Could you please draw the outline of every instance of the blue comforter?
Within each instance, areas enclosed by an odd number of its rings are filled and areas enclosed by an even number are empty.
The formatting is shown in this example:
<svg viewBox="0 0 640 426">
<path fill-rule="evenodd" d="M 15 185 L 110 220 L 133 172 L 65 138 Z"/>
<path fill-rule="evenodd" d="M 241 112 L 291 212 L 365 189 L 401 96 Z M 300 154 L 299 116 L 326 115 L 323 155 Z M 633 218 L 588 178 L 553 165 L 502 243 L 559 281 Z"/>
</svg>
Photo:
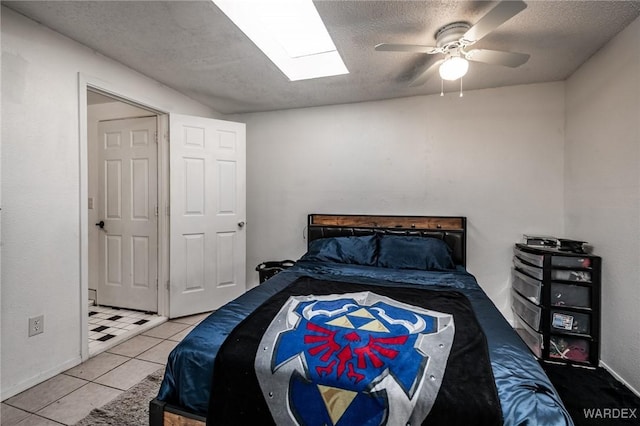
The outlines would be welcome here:
<svg viewBox="0 0 640 426">
<path fill-rule="evenodd" d="M 259 305 L 301 276 L 309 276 L 320 279 L 348 280 L 352 282 L 385 286 L 393 286 L 400 282 L 405 285 L 428 286 L 434 289 L 457 289 L 469 299 L 487 339 L 491 364 L 506 425 L 573 425 L 572 421 L 555 390 L 532 354 L 479 286 L 473 276 L 461 268 L 448 272 L 436 272 L 392 269 L 325 262 L 310 262 L 300 261 L 294 267 L 282 272 L 213 313 L 202 322 L 171 352 L 167 364 L 165 376 L 158 395 L 159 400 L 180 406 L 193 413 L 206 416 L 209 400 L 209 392 L 215 356 L 222 343 L 231 330 Z"/>
</svg>

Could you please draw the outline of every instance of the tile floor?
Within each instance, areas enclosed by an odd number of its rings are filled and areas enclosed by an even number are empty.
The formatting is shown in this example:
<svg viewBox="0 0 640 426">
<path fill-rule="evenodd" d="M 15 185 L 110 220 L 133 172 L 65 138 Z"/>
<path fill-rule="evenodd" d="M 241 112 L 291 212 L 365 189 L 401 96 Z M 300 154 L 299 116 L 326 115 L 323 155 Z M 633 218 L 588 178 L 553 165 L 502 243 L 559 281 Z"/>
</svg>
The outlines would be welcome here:
<svg viewBox="0 0 640 426">
<path fill-rule="evenodd" d="M 89 313 L 88 329 L 89 349 L 89 355 L 93 356 L 106 350 L 129 338 L 131 334 L 138 334 L 142 330 L 147 330 L 165 321 L 165 318 L 157 315 L 117 308 L 94 306 L 89 306 Z"/>
<path fill-rule="evenodd" d="M 2 402 L 0 410 L 0 425 L 5 426 L 47 426 L 72 425 L 83 418 L 94 408 L 100 407 L 113 399 L 165 365 L 168 354 L 193 328 L 209 314 L 209 313 L 170 320 L 147 330 L 136 336 L 109 348 L 81 364 Z M 104 342 L 114 341 L 115 337 Z"/>
</svg>

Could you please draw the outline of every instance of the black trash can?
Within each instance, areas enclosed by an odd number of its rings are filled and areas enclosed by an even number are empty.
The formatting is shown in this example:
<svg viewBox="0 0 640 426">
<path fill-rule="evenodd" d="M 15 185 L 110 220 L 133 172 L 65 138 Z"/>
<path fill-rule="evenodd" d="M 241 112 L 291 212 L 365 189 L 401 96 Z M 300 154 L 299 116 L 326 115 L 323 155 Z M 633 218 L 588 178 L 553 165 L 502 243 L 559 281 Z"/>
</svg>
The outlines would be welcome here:
<svg viewBox="0 0 640 426">
<path fill-rule="evenodd" d="M 268 279 L 272 277 L 283 270 L 289 268 L 295 264 L 295 262 L 291 260 L 284 260 L 282 261 L 270 261 L 264 262 L 258 265 L 255 269 L 259 274 L 259 282 L 262 283 Z"/>
</svg>

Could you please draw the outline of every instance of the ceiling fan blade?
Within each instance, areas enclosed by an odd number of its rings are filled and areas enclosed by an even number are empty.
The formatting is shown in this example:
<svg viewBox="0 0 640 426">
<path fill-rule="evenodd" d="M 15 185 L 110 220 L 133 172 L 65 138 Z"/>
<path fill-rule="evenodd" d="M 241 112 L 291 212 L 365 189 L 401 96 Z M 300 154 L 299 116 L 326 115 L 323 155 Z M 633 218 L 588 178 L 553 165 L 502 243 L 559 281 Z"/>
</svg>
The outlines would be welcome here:
<svg viewBox="0 0 640 426">
<path fill-rule="evenodd" d="M 428 80 L 436 74 L 437 74 L 440 65 L 445 59 L 440 59 L 430 64 L 425 70 L 424 68 L 416 74 L 416 75 L 412 80 L 409 85 L 410 87 L 414 87 L 422 85 Z"/>
<path fill-rule="evenodd" d="M 484 37 L 502 24 L 516 15 L 527 7 L 526 3 L 521 0 L 515 1 L 502 1 L 495 7 L 485 15 L 464 34 L 463 38 L 470 41 L 477 41 Z"/>
<path fill-rule="evenodd" d="M 472 61 L 505 66 L 515 68 L 527 62 L 530 56 L 529 54 L 482 49 L 474 49 L 468 52 L 467 51 L 466 59 Z"/>
<path fill-rule="evenodd" d="M 402 44 L 396 44 L 382 43 L 375 46 L 375 51 L 387 51 L 404 52 L 427 53 L 435 53 L 439 50 L 436 47 L 420 45 Z"/>
</svg>

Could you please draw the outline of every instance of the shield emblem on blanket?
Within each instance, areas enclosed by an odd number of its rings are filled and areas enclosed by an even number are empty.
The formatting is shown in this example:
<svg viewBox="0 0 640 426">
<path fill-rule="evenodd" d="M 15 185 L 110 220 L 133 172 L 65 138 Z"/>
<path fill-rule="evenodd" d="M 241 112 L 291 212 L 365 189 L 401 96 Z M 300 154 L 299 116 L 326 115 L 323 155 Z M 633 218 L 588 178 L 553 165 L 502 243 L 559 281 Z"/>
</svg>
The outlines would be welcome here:
<svg viewBox="0 0 640 426">
<path fill-rule="evenodd" d="M 440 388 L 455 332 L 453 317 L 449 314 L 437 312 L 399 302 L 372 292 L 362 292 L 324 296 L 294 296 L 289 298 L 270 324 L 261 341 L 255 361 L 256 374 L 264 397 L 275 422 L 279 425 L 343 425 L 362 424 L 375 425 L 420 424 L 429 413 Z"/>
</svg>

